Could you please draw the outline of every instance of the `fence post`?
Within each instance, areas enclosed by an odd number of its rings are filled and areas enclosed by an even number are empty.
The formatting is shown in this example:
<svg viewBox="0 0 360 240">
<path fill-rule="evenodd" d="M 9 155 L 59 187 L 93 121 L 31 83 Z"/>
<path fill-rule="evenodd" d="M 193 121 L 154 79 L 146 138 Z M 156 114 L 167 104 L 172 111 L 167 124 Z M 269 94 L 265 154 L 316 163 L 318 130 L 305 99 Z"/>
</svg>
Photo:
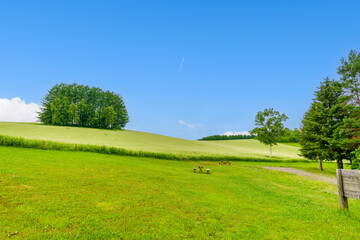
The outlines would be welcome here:
<svg viewBox="0 0 360 240">
<path fill-rule="evenodd" d="M 44 149 L 45 145 L 45 141 L 43 141 L 42 149 Z"/>
<path fill-rule="evenodd" d="M 340 207 L 342 209 L 348 209 L 348 201 L 347 197 L 345 197 L 343 185 L 343 181 L 341 169 L 336 169 L 337 177 L 338 189 L 339 193 Z"/>
</svg>

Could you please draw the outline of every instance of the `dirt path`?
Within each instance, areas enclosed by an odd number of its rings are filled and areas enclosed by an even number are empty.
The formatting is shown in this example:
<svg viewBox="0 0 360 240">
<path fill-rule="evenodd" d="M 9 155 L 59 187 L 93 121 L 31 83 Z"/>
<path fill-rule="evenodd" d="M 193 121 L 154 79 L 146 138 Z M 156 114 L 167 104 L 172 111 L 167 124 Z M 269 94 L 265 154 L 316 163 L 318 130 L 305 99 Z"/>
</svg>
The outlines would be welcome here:
<svg viewBox="0 0 360 240">
<path fill-rule="evenodd" d="M 305 171 L 297 169 L 282 167 L 262 167 L 265 169 L 279 171 L 295 174 L 300 176 L 304 176 L 311 180 L 315 180 L 324 181 L 331 184 L 337 184 L 337 180 L 335 179 L 317 175 L 309 173 Z"/>
</svg>

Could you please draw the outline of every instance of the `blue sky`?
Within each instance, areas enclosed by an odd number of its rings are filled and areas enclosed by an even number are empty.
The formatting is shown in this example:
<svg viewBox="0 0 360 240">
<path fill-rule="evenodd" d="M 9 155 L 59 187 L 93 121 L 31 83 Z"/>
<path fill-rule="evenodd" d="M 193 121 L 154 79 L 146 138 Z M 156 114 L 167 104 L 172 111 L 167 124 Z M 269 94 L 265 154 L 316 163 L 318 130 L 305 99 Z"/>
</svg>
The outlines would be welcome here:
<svg viewBox="0 0 360 240">
<path fill-rule="evenodd" d="M 360 50 L 360 1 L 174 1 L 16 1 L 0 1 L 0 99 L 11 99 L 18 97 L 27 103 L 40 104 L 47 91 L 54 85 L 61 82 L 85 84 L 116 92 L 123 96 L 131 121 L 125 128 L 190 139 L 195 139 L 214 134 L 221 134 L 227 131 L 246 131 L 253 128 L 256 113 L 268 107 L 272 107 L 288 115 L 289 119 L 285 125 L 290 128 L 299 127 L 303 114 L 307 111 L 315 90 L 324 77 L 338 78 L 336 71 L 342 57 L 346 57 L 351 49 Z"/>
</svg>

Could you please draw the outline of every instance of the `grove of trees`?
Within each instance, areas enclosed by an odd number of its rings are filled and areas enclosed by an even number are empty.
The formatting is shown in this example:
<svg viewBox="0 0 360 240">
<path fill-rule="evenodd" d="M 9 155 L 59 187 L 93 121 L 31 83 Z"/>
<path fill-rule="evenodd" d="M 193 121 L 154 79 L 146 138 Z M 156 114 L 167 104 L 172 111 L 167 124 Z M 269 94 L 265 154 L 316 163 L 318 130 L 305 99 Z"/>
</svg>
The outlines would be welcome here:
<svg viewBox="0 0 360 240">
<path fill-rule="evenodd" d="M 113 92 L 108 91 L 104 91 L 98 88 L 75 84 L 66 84 L 62 83 L 56 85 L 49 90 L 42 102 L 43 106 L 39 115 L 39 120 L 45 124 L 64 126 L 74 126 L 96 128 L 106 128 L 110 129 L 114 128 L 121 129 L 129 122 L 128 114 L 125 105 L 121 96 Z"/>
<path fill-rule="evenodd" d="M 360 145 L 360 54 L 353 50 L 349 54 L 348 59 L 341 59 L 341 66 L 338 68 L 339 80 L 331 80 L 327 77 L 315 92 L 315 96 L 309 110 L 305 113 L 300 131 L 301 154 L 305 157 L 310 159 L 319 160 L 320 164 L 320 169 L 322 169 L 321 160 L 336 160 L 338 169 L 343 168 L 343 159 L 349 159 L 352 163 L 352 167 L 360 166 L 358 165 L 360 154 L 354 152 Z"/>
</svg>

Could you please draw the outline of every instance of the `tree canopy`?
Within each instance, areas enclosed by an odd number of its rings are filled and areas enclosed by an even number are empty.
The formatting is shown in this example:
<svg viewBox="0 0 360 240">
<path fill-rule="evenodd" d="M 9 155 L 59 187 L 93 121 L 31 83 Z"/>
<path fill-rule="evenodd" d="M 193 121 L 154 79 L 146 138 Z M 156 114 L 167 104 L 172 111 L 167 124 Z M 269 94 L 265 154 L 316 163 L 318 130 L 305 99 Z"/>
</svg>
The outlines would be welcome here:
<svg viewBox="0 0 360 240">
<path fill-rule="evenodd" d="M 341 101 L 342 103 L 341 97 L 343 93 L 342 86 L 339 82 L 327 78 L 321 84 L 317 91 L 315 91 L 315 97 L 309 109 L 306 113 L 302 121 L 302 125 L 300 135 L 300 141 L 301 147 L 300 151 L 303 156 L 309 159 L 320 161 L 320 169 L 322 170 L 321 160 L 334 160 L 340 157 L 336 155 L 343 153 L 336 147 L 338 140 L 334 138 L 338 128 L 343 124 L 343 120 L 345 116 L 345 113 L 342 108 Z"/>
<path fill-rule="evenodd" d="M 342 84 L 344 88 L 344 93 L 346 96 L 350 96 L 348 100 L 348 103 L 358 106 L 360 105 L 360 53 L 358 53 L 354 50 L 351 50 L 349 54 L 347 59 L 342 58 L 341 60 L 341 64 L 342 64 L 338 69 L 338 73 L 341 77 L 340 76 L 340 81 Z"/>
<path fill-rule="evenodd" d="M 56 85 L 49 90 L 42 102 L 43 107 L 39 115 L 39 120 L 45 124 L 64 126 L 75 126 L 97 128 L 124 128 L 129 121 L 128 114 L 125 105 L 121 96 L 113 92 L 108 91 L 104 91 L 98 88 L 75 84 L 66 84 L 62 83 Z"/>
<path fill-rule="evenodd" d="M 298 143 L 299 141 L 299 136 L 300 132 L 298 128 L 293 129 L 295 130 L 288 129 L 290 128 L 285 128 L 284 130 L 284 134 L 279 140 L 280 143 Z"/>
<path fill-rule="evenodd" d="M 310 159 L 327 160 L 336 160 L 339 168 L 343 168 L 342 160 L 347 159 L 351 160 L 352 153 L 360 144 L 360 55 L 352 50 L 347 59 L 341 59 L 342 64 L 338 69 L 338 74 L 340 74 L 340 80 L 331 80 L 327 77 L 321 84 L 317 91 L 315 91 L 315 97 L 308 111 L 303 118 L 300 133 L 301 154 L 305 157 Z"/>
<path fill-rule="evenodd" d="M 277 144 L 282 136 L 284 136 L 285 131 L 283 123 L 289 118 L 285 114 L 281 114 L 277 111 L 272 108 L 270 108 L 263 111 L 258 112 L 255 118 L 255 124 L 257 127 L 250 131 L 250 133 L 256 135 L 256 139 L 257 139 L 262 143 L 270 146 L 270 159 L 272 156 L 272 146 Z"/>
</svg>

